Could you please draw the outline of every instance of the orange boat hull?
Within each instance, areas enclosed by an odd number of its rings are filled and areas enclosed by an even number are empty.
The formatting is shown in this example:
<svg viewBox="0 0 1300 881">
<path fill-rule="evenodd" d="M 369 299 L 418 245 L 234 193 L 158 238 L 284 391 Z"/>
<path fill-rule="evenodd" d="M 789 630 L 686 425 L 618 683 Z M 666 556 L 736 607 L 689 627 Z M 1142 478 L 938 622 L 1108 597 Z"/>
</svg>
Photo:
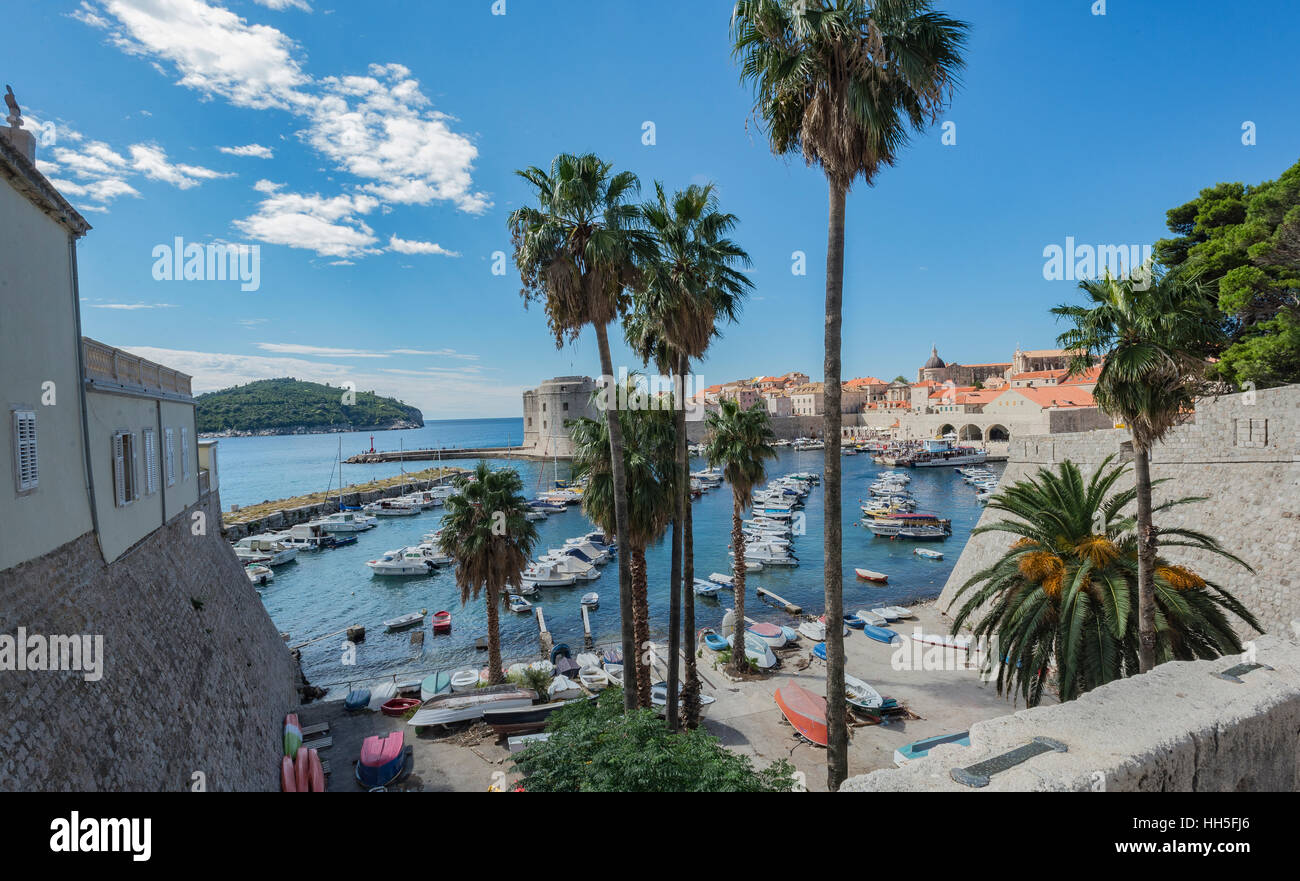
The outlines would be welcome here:
<svg viewBox="0 0 1300 881">
<path fill-rule="evenodd" d="M 825 699 L 789 681 L 785 687 L 777 689 L 775 693 L 775 700 L 785 717 L 800 734 L 817 745 L 826 746 L 828 742 Z"/>
</svg>

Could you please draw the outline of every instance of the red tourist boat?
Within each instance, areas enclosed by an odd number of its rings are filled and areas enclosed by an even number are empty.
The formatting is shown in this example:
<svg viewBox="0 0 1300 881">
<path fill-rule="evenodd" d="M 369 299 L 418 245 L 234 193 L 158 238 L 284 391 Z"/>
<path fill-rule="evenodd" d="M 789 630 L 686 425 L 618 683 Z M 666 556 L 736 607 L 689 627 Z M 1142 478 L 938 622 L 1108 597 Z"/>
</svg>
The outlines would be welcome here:
<svg viewBox="0 0 1300 881">
<path fill-rule="evenodd" d="M 408 711 L 420 705 L 421 701 L 415 698 L 399 697 L 395 697 L 382 704 L 381 708 L 381 712 L 385 715 L 393 717 L 399 717 L 403 715 Z"/>
<path fill-rule="evenodd" d="M 432 620 L 432 629 L 434 633 L 451 633 L 451 613 L 445 610 L 441 610 L 434 613 Z"/>
<path fill-rule="evenodd" d="M 813 743 L 825 747 L 828 741 L 825 699 L 801 687 L 791 680 L 785 687 L 778 688 L 775 693 L 775 700 L 785 717 L 800 734 Z"/>
</svg>

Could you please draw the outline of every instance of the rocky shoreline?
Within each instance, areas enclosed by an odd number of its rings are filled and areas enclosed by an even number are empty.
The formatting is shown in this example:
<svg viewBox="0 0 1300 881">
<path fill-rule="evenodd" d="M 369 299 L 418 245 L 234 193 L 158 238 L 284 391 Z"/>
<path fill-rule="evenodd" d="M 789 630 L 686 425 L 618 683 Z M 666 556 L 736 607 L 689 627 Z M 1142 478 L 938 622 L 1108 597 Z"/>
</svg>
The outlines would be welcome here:
<svg viewBox="0 0 1300 881">
<path fill-rule="evenodd" d="M 398 420 L 394 422 L 368 426 L 349 425 L 345 426 L 332 425 L 318 426 L 296 426 L 250 430 L 227 429 L 219 432 L 199 432 L 199 439 L 215 439 L 239 437 L 262 437 L 267 436 L 347 433 L 365 431 L 382 431 L 424 428 L 423 421 Z"/>
</svg>

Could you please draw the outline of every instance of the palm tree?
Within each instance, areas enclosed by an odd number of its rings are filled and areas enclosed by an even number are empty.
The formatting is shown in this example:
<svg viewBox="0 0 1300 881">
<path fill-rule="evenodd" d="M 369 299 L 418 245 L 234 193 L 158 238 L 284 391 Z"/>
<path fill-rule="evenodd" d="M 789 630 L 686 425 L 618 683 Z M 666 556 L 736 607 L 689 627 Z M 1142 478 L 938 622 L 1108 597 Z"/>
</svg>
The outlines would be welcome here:
<svg viewBox="0 0 1300 881">
<path fill-rule="evenodd" d="M 732 17 L 733 54 L 742 60 L 741 80 L 753 83 L 756 111 L 775 155 L 801 153 L 808 164 L 821 166 L 829 185 L 829 211 L 825 298 L 824 424 L 825 552 L 825 596 L 827 620 L 838 621 L 842 613 L 842 540 L 840 476 L 841 328 L 846 196 L 858 176 L 871 186 L 880 170 L 895 163 L 912 130 L 919 132 L 940 115 L 957 84 L 968 25 L 933 11 L 931 0 L 737 0 Z M 847 775 L 847 732 L 842 631 L 832 626 L 827 633 L 828 771 L 829 788 L 834 792 Z"/>
<path fill-rule="evenodd" d="M 1053 471 L 1045 468 L 994 495 L 987 506 L 1015 517 L 977 528 L 973 534 L 1003 532 L 1019 537 L 994 564 L 970 577 L 956 596 L 972 591 L 954 620 L 953 632 L 972 616 L 983 615 L 973 629 L 977 639 L 994 641 L 989 663 L 998 667 L 998 693 L 1017 691 L 1030 707 L 1038 704 L 1054 661 L 1060 700 L 1070 700 L 1106 682 L 1138 672 L 1138 540 L 1133 518 L 1120 514 L 1135 499 L 1136 487 L 1110 494 L 1127 470 L 1107 458 L 1086 483 L 1075 463 L 1066 460 Z M 1157 661 L 1207 659 L 1243 650 L 1224 612 L 1230 612 L 1259 631 L 1259 623 L 1228 591 L 1189 569 L 1156 556 L 1153 583 L 1160 624 L 1155 648 Z M 1174 539 L 1158 543 L 1195 548 L 1249 567 L 1208 535 L 1187 528 L 1161 531 Z M 1183 498 L 1161 504 L 1160 510 L 1199 500 Z"/>
<path fill-rule="evenodd" d="M 472 473 L 459 475 L 455 481 L 457 493 L 447 497 L 439 541 L 440 550 L 456 559 L 455 580 L 461 591 L 462 606 L 485 590 L 488 622 L 488 666 L 491 685 L 504 682 L 500 644 L 499 613 L 506 585 L 519 589 L 537 538 L 535 527 L 526 517 L 529 507 L 521 492 L 522 480 L 514 469 L 492 471 L 485 461 L 480 461 Z"/>
<path fill-rule="evenodd" d="M 710 467 L 721 466 L 733 493 L 732 546 L 734 561 L 735 624 L 730 666 L 731 671 L 738 674 L 748 668 L 745 647 L 744 594 L 745 590 L 745 548 L 742 517 L 751 500 L 753 489 L 766 478 L 764 459 L 776 458 L 776 453 L 770 442 L 774 438 L 765 406 L 760 403 L 744 411 L 734 399 L 723 399 L 719 411 L 707 415 L 708 435 L 706 454 Z"/>
<path fill-rule="evenodd" d="M 1063 305 L 1051 310 L 1059 318 L 1068 319 L 1075 326 L 1058 337 L 1058 344 L 1071 352 L 1071 374 L 1084 373 L 1101 357 L 1102 364 L 1093 393 L 1100 408 L 1123 421 L 1132 435 L 1136 489 L 1138 537 L 1138 605 L 1139 657 L 1141 673 L 1150 670 L 1156 662 L 1157 625 L 1154 573 L 1159 531 L 1153 522 L 1150 464 L 1151 448 L 1193 411 L 1197 397 L 1207 391 L 1205 356 L 1224 342 L 1222 327 L 1216 319 L 1214 297 L 1199 283 L 1153 272 L 1149 264 L 1137 278 L 1116 279 L 1108 271 L 1103 279 L 1079 282 L 1090 301 L 1087 306 Z"/>
<path fill-rule="evenodd" d="M 679 488 L 674 520 L 670 593 L 670 656 L 686 655 L 686 682 L 682 694 L 688 726 L 698 725 L 699 683 L 696 665 L 692 543 L 690 535 L 690 476 L 685 410 L 691 359 L 702 358 L 717 330 L 717 320 L 735 321 L 740 303 L 752 285 L 740 268 L 749 266 L 749 255 L 727 236 L 738 222 L 734 215 L 719 211 L 713 185 L 694 185 L 675 193 L 670 203 L 661 184 L 655 183 L 656 199 L 641 205 L 642 222 L 655 241 L 658 253 L 644 264 L 641 281 L 634 295 L 635 310 L 626 324 L 628 341 L 648 364 L 652 359 L 660 371 L 673 375 Z M 669 728 L 677 728 L 677 665 L 675 660 L 669 667 L 667 718 Z M 686 647 L 682 653 L 680 642 L 681 626 L 679 608 L 685 591 L 685 617 Z"/>
<path fill-rule="evenodd" d="M 628 527 L 619 536 L 619 557 L 628 557 L 632 578 L 632 615 L 634 642 L 638 649 L 634 655 L 624 655 L 625 691 L 633 693 L 637 707 L 650 707 L 652 672 L 649 663 L 648 575 L 645 549 L 663 536 L 672 517 L 675 492 L 673 419 L 667 409 L 628 409 L 614 411 L 622 425 L 624 466 L 627 477 Z M 614 527 L 614 495 L 609 441 L 610 411 L 606 411 L 598 421 L 582 417 L 570 423 L 574 450 L 572 470 L 575 479 L 588 479 L 582 498 L 583 511 L 598 527 L 610 532 Z M 626 383 L 630 398 L 640 377 L 632 375 Z"/>
<path fill-rule="evenodd" d="M 636 228 L 637 208 L 628 199 L 639 191 L 639 180 L 631 172 L 612 173 L 612 166 L 593 155 L 560 154 L 552 161 L 549 173 L 534 166 L 516 173 L 534 187 L 538 204 L 511 211 L 508 221 L 525 302 L 542 301 L 558 348 L 575 339 L 583 326 L 590 325 L 595 329 L 601 361 L 604 406 L 617 410 L 613 368 L 606 328 L 626 306 L 627 288 L 635 282 L 639 257 L 649 252 L 648 238 Z M 613 464 L 612 485 L 616 535 L 622 538 L 627 529 L 627 490 L 623 462 L 620 420 L 610 421 L 609 440 Z M 632 630 L 631 574 L 626 555 L 620 553 L 618 562 L 623 651 L 626 658 L 636 654 Z M 633 698 L 630 688 L 625 696 L 625 707 L 631 710 Z"/>
</svg>

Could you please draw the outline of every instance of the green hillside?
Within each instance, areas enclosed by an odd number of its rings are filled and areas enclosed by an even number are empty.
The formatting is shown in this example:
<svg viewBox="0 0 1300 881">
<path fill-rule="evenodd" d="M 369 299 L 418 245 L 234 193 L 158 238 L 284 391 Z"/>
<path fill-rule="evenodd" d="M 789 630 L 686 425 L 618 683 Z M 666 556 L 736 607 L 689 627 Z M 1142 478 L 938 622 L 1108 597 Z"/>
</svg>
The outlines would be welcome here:
<svg viewBox="0 0 1300 881">
<path fill-rule="evenodd" d="M 345 388 L 287 378 L 258 381 L 197 396 L 197 430 L 203 434 L 228 431 L 265 432 L 318 431 L 423 426 L 422 411 L 391 398 L 380 397 L 371 392 L 355 391 L 353 404 L 343 404 Z"/>
</svg>

